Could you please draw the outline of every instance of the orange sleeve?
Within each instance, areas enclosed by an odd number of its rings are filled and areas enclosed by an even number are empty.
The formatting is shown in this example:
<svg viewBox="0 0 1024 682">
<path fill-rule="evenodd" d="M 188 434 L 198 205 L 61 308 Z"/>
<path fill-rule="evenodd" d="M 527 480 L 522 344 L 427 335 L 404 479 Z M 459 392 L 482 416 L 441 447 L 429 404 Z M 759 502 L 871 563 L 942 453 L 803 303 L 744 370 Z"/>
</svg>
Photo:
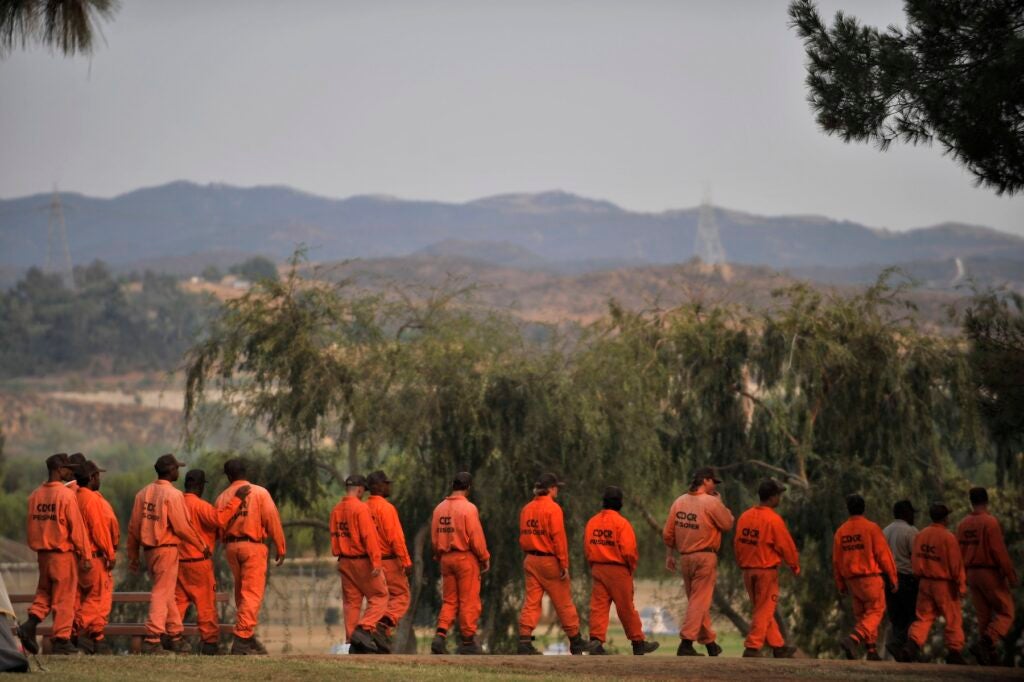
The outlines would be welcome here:
<svg viewBox="0 0 1024 682">
<path fill-rule="evenodd" d="M 840 592 L 845 592 L 846 588 L 845 580 L 842 575 L 840 558 L 841 546 L 840 528 L 834 535 L 832 554 L 833 577 L 837 588 Z"/>
<path fill-rule="evenodd" d="M 90 536 L 95 547 L 104 554 L 108 560 L 114 559 L 116 551 L 111 533 L 111 529 L 107 521 L 101 501 L 97 496 L 92 496 L 87 502 L 83 510 L 86 525 L 89 529 Z"/>
<path fill-rule="evenodd" d="M 633 527 L 627 520 L 623 519 L 623 522 L 620 528 L 619 543 L 620 552 L 627 565 L 630 574 L 635 573 L 637 567 L 639 555 L 635 533 Z"/>
<path fill-rule="evenodd" d="M 375 570 L 381 568 L 382 557 L 380 549 L 380 543 L 377 535 L 377 531 L 368 507 L 363 503 L 357 512 L 358 526 L 358 532 L 372 566 Z"/>
<path fill-rule="evenodd" d="M 338 506 L 336 505 L 332 510 L 329 517 L 329 529 L 331 541 L 331 551 L 334 556 L 340 556 L 341 552 L 340 542 L 338 536 L 338 527 L 339 523 L 338 512 Z"/>
<path fill-rule="evenodd" d="M 988 532 L 989 536 L 988 543 L 990 547 L 996 563 L 999 567 L 1004 576 L 1014 586 L 1017 582 L 1017 574 L 1006 547 L 1001 527 L 996 519 L 992 517 Z"/>
<path fill-rule="evenodd" d="M 675 502 L 670 507 L 667 519 L 663 529 L 662 538 L 665 546 L 671 549 L 674 549 L 676 545 L 675 538 L 675 529 L 674 524 L 676 507 Z"/>
<path fill-rule="evenodd" d="M 130 560 L 135 561 L 139 560 L 141 517 L 139 501 L 137 494 L 132 506 L 129 523 L 127 545 L 127 553 Z"/>
<path fill-rule="evenodd" d="M 382 522 L 386 524 L 388 528 L 388 537 L 392 538 L 392 548 L 404 569 L 411 566 L 412 562 L 407 549 L 405 535 L 398 514 L 397 510 L 392 504 L 388 503 L 385 507 L 386 512 L 381 515 Z"/>
<path fill-rule="evenodd" d="M 550 514 L 549 521 L 549 535 L 554 546 L 555 552 L 560 568 L 565 571 L 568 571 L 569 567 L 568 544 L 564 524 L 564 515 L 560 506 L 556 504 L 552 504 L 553 508 Z"/>
<path fill-rule="evenodd" d="M 466 529 L 469 539 L 470 548 L 477 557 L 479 561 L 484 562 L 490 560 L 490 554 L 487 548 L 486 541 L 479 517 L 478 511 L 474 508 L 467 514 L 466 523 Z"/>
<path fill-rule="evenodd" d="M 440 523 L 439 525 L 440 505 L 433 510 L 431 521 L 431 540 L 432 554 L 435 561 L 438 557 L 439 547 Z"/>
<path fill-rule="evenodd" d="M 209 507 L 203 506 L 204 512 L 209 515 L 204 521 L 211 530 L 216 529 L 218 533 L 222 533 L 241 506 L 242 500 L 237 497 L 232 497 L 223 508 Z"/>
<path fill-rule="evenodd" d="M 711 504 L 708 509 L 708 513 L 716 527 L 722 532 L 728 532 L 733 526 L 735 519 L 731 512 L 718 497 L 714 497 L 715 503 Z"/>
<path fill-rule="evenodd" d="M 884 573 L 888 578 L 890 586 L 898 585 L 898 580 L 894 558 L 892 551 L 881 530 L 876 524 L 871 527 L 872 539 L 872 544 L 876 560 Z"/>
<path fill-rule="evenodd" d="M 947 549 L 947 555 L 949 563 L 950 579 L 957 583 L 960 595 L 966 594 L 967 590 L 966 575 L 965 568 L 959 544 L 954 535 L 947 532 L 945 535 L 945 542 Z"/>
<path fill-rule="evenodd" d="M 793 540 L 783 519 L 776 515 L 773 521 L 773 538 L 774 546 L 785 563 L 795 572 L 799 567 L 799 557 L 797 549 Z"/>
<path fill-rule="evenodd" d="M 286 542 L 280 516 L 277 508 L 272 498 L 268 492 L 264 492 L 261 501 L 261 508 L 263 517 L 264 529 L 273 541 L 276 547 L 278 556 L 286 556 Z"/>
<path fill-rule="evenodd" d="M 70 538 L 76 553 L 81 558 L 89 558 L 89 551 L 90 546 L 87 531 L 86 524 L 79 510 L 77 502 L 74 497 L 65 495 L 62 502 L 65 506 L 65 517 L 68 523 L 70 532 Z"/>
<path fill-rule="evenodd" d="M 181 540 L 190 544 L 200 551 L 209 550 L 205 542 L 192 525 L 182 496 L 170 494 L 165 497 L 164 502 L 168 520 L 175 535 Z"/>
</svg>

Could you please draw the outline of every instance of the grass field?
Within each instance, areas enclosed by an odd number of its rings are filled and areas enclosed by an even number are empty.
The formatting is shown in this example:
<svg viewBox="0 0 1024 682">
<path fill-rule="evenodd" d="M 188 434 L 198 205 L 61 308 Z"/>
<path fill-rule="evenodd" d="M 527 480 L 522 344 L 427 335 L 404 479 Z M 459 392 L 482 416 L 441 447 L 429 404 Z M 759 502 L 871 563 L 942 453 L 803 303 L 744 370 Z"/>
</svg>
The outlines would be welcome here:
<svg viewBox="0 0 1024 682">
<path fill-rule="evenodd" d="M 471 678 L 476 682 L 523 680 L 565 680 L 585 678 L 589 680 L 660 679 L 749 680 L 765 681 L 786 678 L 842 680 L 867 679 L 937 681 L 948 680 L 1024 680 L 1024 669 L 985 668 L 922 664 L 911 665 L 803 659 L 775 660 L 729 659 L 613 656 L 605 657 L 534 656 L 530 657 L 496 656 L 467 657 L 409 656 L 298 656 L 256 658 L 224 657 L 78 657 L 42 657 L 45 674 L 53 679 L 98 680 L 229 680 L 240 682 L 251 680 L 369 680 L 446 681 Z"/>
</svg>

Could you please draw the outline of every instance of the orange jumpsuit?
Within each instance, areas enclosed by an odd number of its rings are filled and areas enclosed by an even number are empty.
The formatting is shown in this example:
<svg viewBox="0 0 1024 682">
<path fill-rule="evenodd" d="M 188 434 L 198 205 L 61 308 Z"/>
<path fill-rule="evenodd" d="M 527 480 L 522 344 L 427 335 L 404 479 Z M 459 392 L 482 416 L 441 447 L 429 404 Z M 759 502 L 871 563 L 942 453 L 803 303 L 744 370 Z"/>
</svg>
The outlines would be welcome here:
<svg viewBox="0 0 1024 682">
<path fill-rule="evenodd" d="M 663 531 L 663 540 L 666 546 L 680 553 L 680 566 L 688 601 L 687 610 L 680 628 L 680 638 L 707 644 L 716 641 L 716 634 L 712 626 L 710 611 L 717 574 L 717 553 L 720 548 L 722 533 L 732 529 L 734 517 L 718 496 L 698 491 L 685 494 L 676 499 L 670 509 Z"/>
<path fill-rule="evenodd" d="M 113 548 L 115 555 L 120 542 L 121 532 L 118 518 L 109 502 L 105 499 L 100 491 L 95 492 L 101 503 L 103 517 L 109 529 Z M 104 584 L 105 588 L 101 597 L 101 612 L 103 616 L 103 629 L 107 625 L 112 607 L 112 600 L 114 589 L 112 570 L 108 570 L 108 578 Z"/>
<path fill-rule="evenodd" d="M 630 523 L 618 511 L 606 509 L 591 517 L 586 526 L 584 536 L 584 553 L 592 572 L 593 584 L 590 605 L 590 637 L 604 642 L 606 638 L 611 604 L 615 604 L 617 614 L 630 641 L 644 641 L 641 621 L 634 604 L 634 584 L 633 577 L 638 561 L 638 549 L 634 530 Z"/>
<path fill-rule="evenodd" d="M 879 627 L 885 612 L 885 581 L 882 576 L 887 577 L 890 585 L 898 585 L 895 564 L 892 552 L 879 526 L 861 515 L 854 515 L 842 524 L 834 535 L 833 550 L 833 570 L 835 582 L 840 593 L 850 592 L 853 600 L 853 611 L 856 622 L 852 637 L 872 650 L 876 647 Z"/>
<path fill-rule="evenodd" d="M 386 615 L 389 632 L 399 621 L 409 608 L 411 597 L 406 570 L 413 565 L 406 546 L 405 537 L 396 508 L 384 497 L 377 495 L 370 495 L 367 502 L 376 530 L 382 556 L 382 564 L 388 591 L 388 601 Z"/>
<path fill-rule="evenodd" d="M 734 541 L 734 552 L 738 563 L 743 572 L 744 583 L 753 606 L 753 610 L 750 630 L 745 640 L 745 647 L 760 650 L 766 643 L 773 648 L 783 647 L 785 643 L 774 615 L 779 593 L 778 566 L 784 562 L 798 575 L 800 570 L 798 551 L 783 519 L 771 508 L 759 505 L 746 510 L 737 520 Z"/>
<path fill-rule="evenodd" d="M 367 630 L 374 629 L 379 620 L 387 613 L 388 601 L 388 587 L 383 573 L 381 547 L 370 511 L 366 503 L 356 497 L 344 496 L 332 511 L 330 517 L 332 552 L 338 559 L 338 569 L 341 575 L 346 631 L 346 638 L 350 640 L 356 627 Z M 368 606 L 360 619 L 360 613 L 364 597 Z M 380 569 L 379 573 L 375 576 L 372 571 Z"/>
<path fill-rule="evenodd" d="M 933 523 L 918 533 L 915 538 L 912 559 L 913 571 L 920 581 L 916 610 L 916 619 L 909 629 L 908 638 L 922 647 L 936 617 L 941 615 L 945 621 L 944 637 L 947 648 L 952 651 L 962 651 L 965 641 L 962 625 L 961 595 L 966 594 L 966 574 L 958 543 L 954 535 L 941 524 Z"/>
<path fill-rule="evenodd" d="M 198 629 L 203 642 L 216 644 L 219 640 L 219 628 L 216 610 L 216 585 L 212 557 L 205 557 L 191 545 L 179 545 L 179 566 L 175 594 L 175 598 L 180 617 L 184 619 L 189 603 L 195 603 Z M 192 525 L 212 551 L 223 527 L 239 508 L 241 500 L 237 497 L 223 509 L 219 511 L 212 505 L 193 493 L 185 493 L 184 500 Z"/>
<path fill-rule="evenodd" d="M 519 633 L 521 637 L 530 637 L 541 617 L 543 595 L 548 594 L 566 634 L 571 639 L 579 634 L 579 617 L 572 600 L 570 580 L 559 577 L 564 572 L 568 572 L 569 564 L 568 549 L 562 509 L 548 494 L 537 496 L 523 507 L 520 516 L 520 546 L 526 554 L 524 565 L 526 580 L 525 597 L 519 620 Z"/>
<path fill-rule="evenodd" d="M 80 513 L 75 494 L 60 482 L 46 482 L 32 492 L 28 498 L 27 531 L 28 544 L 37 554 L 39 574 L 35 597 L 28 613 L 42 621 L 53 610 L 53 638 L 58 639 L 70 639 L 75 615 L 75 603 L 78 590 L 78 557 L 89 557 L 92 551 L 85 523 Z"/>
<path fill-rule="evenodd" d="M 433 554 L 440 562 L 442 581 L 442 605 L 438 616 L 437 629 L 440 634 L 446 633 L 457 616 L 461 636 L 468 641 L 476 634 L 479 618 L 482 608 L 480 598 L 480 565 L 490 559 L 477 507 L 464 496 L 454 494 L 445 498 L 434 510 L 431 523 L 431 533 Z"/>
<path fill-rule="evenodd" d="M 1007 636 L 1014 620 L 1014 601 L 1010 588 L 1017 584 L 1017 575 L 1006 548 L 1002 532 L 997 519 L 989 513 L 974 511 L 958 525 L 957 536 L 966 570 L 967 581 L 977 615 L 979 632 L 993 642 L 997 642 Z"/>
<path fill-rule="evenodd" d="M 144 549 L 147 566 L 153 582 L 149 612 L 146 622 L 147 642 L 159 641 L 161 635 L 180 636 L 183 629 L 175 598 L 178 569 L 179 544 L 185 542 L 202 551 L 208 547 L 191 524 L 182 493 L 167 480 L 158 480 L 145 487 L 136 495 L 130 518 L 127 548 L 129 559 L 138 562 L 140 547 Z"/>
<path fill-rule="evenodd" d="M 79 574 L 79 597 L 75 623 L 77 631 L 98 641 L 103 639 L 112 600 L 113 578 L 107 562 L 115 559 L 117 538 L 113 536 L 108 514 L 109 504 L 96 492 L 88 488 L 79 487 L 76 493 L 77 503 L 88 533 L 92 549 L 92 570 Z"/>
<path fill-rule="evenodd" d="M 248 484 L 251 488 L 250 493 L 223 527 L 225 554 L 234 579 L 234 591 L 236 610 L 236 623 L 232 633 L 239 638 L 248 639 L 254 635 L 265 590 L 268 558 L 268 549 L 265 541 L 268 537 L 274 542 L 278 556 L 286 555 L 286 543 L 279 513 L 269 492 L 264 488 L 244 480 L 233 481 L 218 497 L 215 503 L 218 514 L 230 506 L 238 488 Z"/>
</svg>

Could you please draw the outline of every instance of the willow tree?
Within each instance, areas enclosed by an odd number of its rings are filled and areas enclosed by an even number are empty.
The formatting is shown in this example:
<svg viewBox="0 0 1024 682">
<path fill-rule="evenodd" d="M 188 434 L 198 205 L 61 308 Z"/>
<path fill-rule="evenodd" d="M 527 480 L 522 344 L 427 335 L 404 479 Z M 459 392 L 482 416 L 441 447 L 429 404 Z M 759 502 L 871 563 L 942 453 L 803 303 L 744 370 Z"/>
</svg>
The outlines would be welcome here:
<svg viewBox="0 0 1024 682">
<path fill-rule="evenodd" d="M 16 46 L 24 47 L 31 42 L 40 42 L 69 56 L 79 53 L 88 54 L 92 52 L 101 19 L 110 19 L 115 13 L 119 4 L 116 0 L 0 0 L 0 56 L 7 54 Z"/>
</svg>

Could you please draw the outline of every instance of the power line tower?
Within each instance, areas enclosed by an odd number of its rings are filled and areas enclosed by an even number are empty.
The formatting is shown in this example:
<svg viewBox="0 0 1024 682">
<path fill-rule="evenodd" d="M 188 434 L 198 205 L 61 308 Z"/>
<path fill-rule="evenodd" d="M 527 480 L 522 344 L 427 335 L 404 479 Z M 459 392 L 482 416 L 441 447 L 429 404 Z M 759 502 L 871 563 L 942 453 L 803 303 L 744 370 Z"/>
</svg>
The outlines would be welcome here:
<svg viewBox="0 0 1024 682">
<path fill-rule="evenodd" d="M 45 268 L 46 272 L 59 272 L 66 286 L 73 290 L 75 286 L 66 230 L 63 208 L 60 195 L 55 184 L 54 189 L 48 208 L 47 252 Z"/>
<path fill-rule="evenodd" d="M 724 248 L 721 242 L 718 225 L 715 216 L 714 207 L 711 202 L 710 190 L 706 190 L 700 208 L 695 244 L 695 252 L 703 263 L 713 265 L 724 264 L 726 260 Z"/>
</svg>

